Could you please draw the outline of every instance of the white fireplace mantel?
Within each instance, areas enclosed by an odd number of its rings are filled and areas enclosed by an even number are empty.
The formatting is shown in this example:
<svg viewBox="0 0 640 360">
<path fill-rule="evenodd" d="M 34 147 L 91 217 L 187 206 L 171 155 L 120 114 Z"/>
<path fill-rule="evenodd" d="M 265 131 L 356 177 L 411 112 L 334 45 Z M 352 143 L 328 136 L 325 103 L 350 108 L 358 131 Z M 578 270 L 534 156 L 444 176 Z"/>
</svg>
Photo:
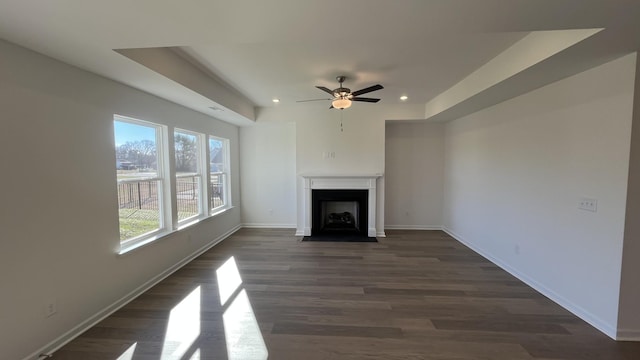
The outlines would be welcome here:
<svg viewBox="0 0 640 360">
<path fill-rule="evenodd" d="M 304 192 L 302 208 L 303 214 L 302 218 L 304 222 L 303 226 L 298 226 L 298 229 L 303 229 L 302 233 L 295 234 L 299 236 L 310 236 L 312 223 L 312 189 L 342 189 L 346 190 L 361 189 L 368 189 L 368 227 L 367 232 L 369 237 L 376 237 L 376 196 L 377 192 L 376 189 L 377 179 L 383 175 L 374 173 L 373 175 L 300 175 L 304 180 Z"/>
</svg>

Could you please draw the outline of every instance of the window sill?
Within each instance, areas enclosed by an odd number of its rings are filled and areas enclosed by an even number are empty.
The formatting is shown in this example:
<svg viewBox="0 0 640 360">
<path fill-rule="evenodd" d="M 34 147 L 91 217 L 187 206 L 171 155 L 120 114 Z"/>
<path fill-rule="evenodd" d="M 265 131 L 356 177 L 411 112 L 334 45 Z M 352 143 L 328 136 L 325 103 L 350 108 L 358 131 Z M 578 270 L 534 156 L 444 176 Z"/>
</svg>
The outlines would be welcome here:
<svg viewBox="0 0 640 360">
<path fill-rule="evenodd" d="M 211 215 L 207 218 L 210 218 L 215 217 L 224 213 L 234 208 L 234 206 L 233 206 L 229 205 L 231 206 L 220 207 L 222 208 L 215 209 L 215 211 L 211 213 Z"/>
<path fill-rule="evenodd" d="M 178 232 L 186 229 L 199 223 L 218 216 L 223 214 L 228 211 L 234 208 L 234 206 L 229 206 L 218 209 L 210 215 L 203 217 L 197 218 L 183 224 L 180 224 L 176 230 L 161 232 L 144 239 L 142 239 L 131 244 L 121 245 L 119 250 L 118 255 L 119 256 L 125 255 L 133 251 L 138 249 L 155 243 L 160 240 L 170 236 Z"/>
<path fill-rule="evenodd" d="M 141 240 L 134 242 L 135 243 L 121 245 L 118 254 L 119 256 L 124 255 L 142 247 L 155 243 L 159 240 L 164 238 L 177 231 L 168 231 L 166 232 L 162 232 Z"/>
</svg>

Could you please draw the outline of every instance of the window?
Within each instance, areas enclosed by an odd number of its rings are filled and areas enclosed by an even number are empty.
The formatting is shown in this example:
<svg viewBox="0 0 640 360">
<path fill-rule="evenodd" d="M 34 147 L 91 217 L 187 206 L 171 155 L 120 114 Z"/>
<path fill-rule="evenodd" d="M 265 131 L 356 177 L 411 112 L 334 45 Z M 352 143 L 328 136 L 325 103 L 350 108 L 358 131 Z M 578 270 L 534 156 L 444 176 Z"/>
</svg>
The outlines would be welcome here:
<svg viewBox="0 0 640 360">
<path fill-rule="evenodd" d="M 201 203 L 202 194 L 201 185 L 203 182 L 201 152 L 201 139 L 202 135 L 182 130 L 176 130 L 174 134 L 175 162 L 176 191 L 178 223 L 185 222 L 202 214 L 203 207 Z"/>
<path fill-rule="evenodd" d="M 209 170 L 209 187 L 208 191 L 209 199 L 209 207 L 210 211 L 214 211 L 230 205 L 228 184 L 228 140 L 211 136 L 209 138 L 209 159 L 210 163 Z"/>
<path fill-rule="evenodd" d="M 162 162 L 159 152 L 162 148 L 161 143 L 163 127 L 157 125 L 137 120 L 116 116 L 114 116 L 114 130 L 116 150 L 116 163 L 120 237 L 122 243 L 130 243 L 158 232 L 165 228 L 165 215 L 163 203 L 164 186 Z"/>
<path fill-rule="evenodd" d="M 220 213 L 230 205 L 229 174 L 229 140 L 184 129 L 173 129 L 173 149 L 168 148 L 171 143 L 169 127 L 135 119 L 114 115 L 114 127 L 120 240 L 122 253 L 138 247 L 183 226 L 187 226 L 204 217 Z"/>
</svg>

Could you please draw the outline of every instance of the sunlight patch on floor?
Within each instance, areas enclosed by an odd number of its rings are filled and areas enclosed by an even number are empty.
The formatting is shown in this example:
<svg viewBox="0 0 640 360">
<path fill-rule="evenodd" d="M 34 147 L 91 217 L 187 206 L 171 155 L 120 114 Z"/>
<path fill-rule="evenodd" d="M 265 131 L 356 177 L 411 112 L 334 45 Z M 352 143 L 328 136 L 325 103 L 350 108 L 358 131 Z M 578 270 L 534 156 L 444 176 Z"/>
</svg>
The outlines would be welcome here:
<svg viewBox="0 0 640 360">
<path fill-rule="evenodd" d="M 253 311 L 248 297 L 244 288 L 238 294 L 223 314 L 224 325 L 228 356 L 228 360 L 266 360 L 268 357 L 268 352 L 258 324 Z"/>
<path fill-rule="evenodd" d="M 137 344 L 137 342 L 133 344 L 122 354 L 115 360 L 132 360 L 134 355 Z"/>
<path fill-rule="evenodd" d="M 221 305 L 226 308 L 223 314 L 223 318 L 228 360 L 266 360 L 268 357 L 268 352 L 248 296 L 246 290 L 241 288 L 242 283 L 242 279 L 234 257 L 230 257 L 216 272 Z"/>
<path fill-rule="evenodd" d="M 217 280 L 220 298 L 220 303 L 224 306 L 229 299 L 242 283 L 241 277 L 234 258 L 232 255 L 222 266 L 220 266 L 216 271 Z"/>
<path fill-rule="evenodd" d="M 190 360 L 201 360 L 200 353 L 200 349 L 197 349 L 194 353 L 189 359 Z"/>
<path fill-rule="evenodd" d="M 177 305 L 171 311 L 163 346 L 161 360 L 180 360 L 190 348 L 200 334 L 201 291 L 200 286 L 195 289 Z"/>
</svg>

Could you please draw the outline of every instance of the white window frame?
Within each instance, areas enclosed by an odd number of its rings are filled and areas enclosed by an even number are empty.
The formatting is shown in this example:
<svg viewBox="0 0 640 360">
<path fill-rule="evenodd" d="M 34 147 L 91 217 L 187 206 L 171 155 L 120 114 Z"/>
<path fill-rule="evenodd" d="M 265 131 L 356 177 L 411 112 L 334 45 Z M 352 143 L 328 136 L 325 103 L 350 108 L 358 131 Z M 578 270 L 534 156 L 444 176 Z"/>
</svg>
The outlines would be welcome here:
<svg viewBox="0 0 640 360">
<path fill-rule="evenodd" d="M 124 240 L 120 240 L 121 248 L 121 253 L 129 249 L 137 247 L 143 244 L 154 240 L 169 232 L 171 228 L 171 208 L 169 183 L 167 180 L 167 165 L 166 143 L 165 139 L 167 132 L 167 127 L 163 125 L 147 121 L 120 115 L 114 114 L 113 119 L 115 127 L 115 121 L 128 123 L 136 125 L 155 128 L 156 140 L 155 138 L 157 170 L 156 176 L 152 177 L 133 179 L 129 181 L 119 181 L 116 183 L 129 182 L 152 181 L 157 181 L 157 187 L 159 219 L 159 225 L 158 229 Z"/>
<path fill-rule="evenodd" d="M 232 207 L 230 183 L 230 140 L 228 139 L 213 135 L 209 135 L 207 139 L 207 192 L 210 189 L 209 184 L 211 180 L 211 175 L 221 175 L 223 184 L 222 189 L 223 190 L 222 195 L 224 203 L 222 205 L 215 207 L 210 207 L 210 198 L 211 194 L 207 193 L 207 206 L 210 217 Z M 210 140 L 213 140 L 222 142 L 223 160 L 223 170 L 212 173 L 210 168 L 211 160 L 209 157 L 210 151 Z"/>
<path fill-rule="evenodd" d="M 198 171 L 194 173 L 178 175 L 177 168 L 173 170 L 173 175 L 176 185 L 175 195 L 177 203 L 177 198 L 178 192 L 177 187 L 178 179 L 182 177 L 197 177 L 199 180 L 199 188 L 198 190 L 199 198 L 197 202 L 198 206 L 198 212 L 197 214 L 181 220 L 177 220 L 178 227 L 180 227 L 193 221 L 208 216 L 208 211 L 203 210 L 208 208 L 207 202 L 208 196 L 204 187 L 208 180 L 205 176 L 206 167 L 204 152 L 208 146 L 205 134 L 180 128 L 174 128 L 173 132 L 174 140 L 174 159 L 175 157 L 175 135 L 178 133 L 194 136 L 196 137 L 198 154 L 197 167 L 198 165 Z M 178 210 L 176 207 L 176 220 L 178 214 Z"/>
</svg>

